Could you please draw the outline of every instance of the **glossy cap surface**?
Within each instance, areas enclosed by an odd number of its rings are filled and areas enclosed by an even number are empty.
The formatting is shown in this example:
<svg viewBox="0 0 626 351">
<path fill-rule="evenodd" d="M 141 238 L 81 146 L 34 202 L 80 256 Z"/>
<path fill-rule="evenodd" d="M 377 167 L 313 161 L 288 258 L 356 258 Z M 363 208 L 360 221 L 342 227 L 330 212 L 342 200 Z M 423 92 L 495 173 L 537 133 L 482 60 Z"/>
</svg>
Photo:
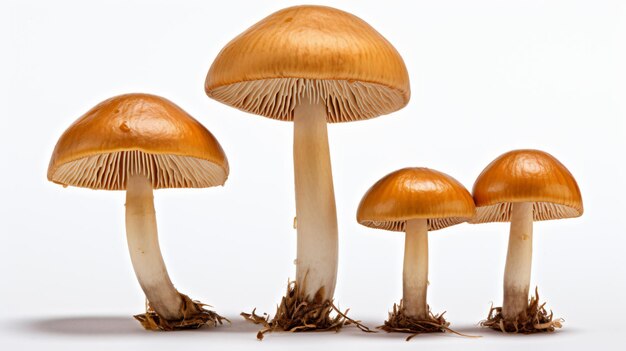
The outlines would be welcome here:
<svg viewBox="0 0 626 351">
<path fill-rule="evenodd" d="M 428 219 L 429 230 L 437 230 L 466 221 L 474 215 L 474 202 L 468 190 L 456 180 L 448 175 L 441 172 L 426 168 L 406 168 L 391 173 L 381 179 L 370 188 L 361 200 L 357 213 L 357 220 L 360 224 L 371 227 L 395 231 L 405 231 L 406 220 L 419 218 Z"/>
<path fill-rule="evenodd" d="M 510 220 L 511 210 L 510 203 L 521 202 L 533 202 L 534 221 L 576 217 L 583 214 L 583 205 L 580 191 L 576 181 L 567 168 L 551 155 L 545 152 L 537 150 L 514 150 L 501 155 L 489 164 L 478 177 L 473 188 L 473 195 L 477 208 L 476 217 L 472 219 L 472 223 L 495 222 L 505 222 Z"/>
<path fill-rule="evenodd" d="M 58 184 L 108 190 L 123 190 L 126 186 L 126 179 L 129 174 L 144 173 L 151 179 L 154 188 L 205 187 L 223 184 L 227 180 L 229 169 L 227 159 L 217 140 L 206 128 L 175 104 L 161 97 L 145 94 L 128 94 L 115 97 L 102 102 L 90 110 L 71 125 L 58 140 L 48 168 L 48 179 Z"/>
<path fill-rule="evenodd" d="M 299 100 L 308 96 L 316 101 L 321 100 L 327 105 L 327 122 L 342 122 L 366 119 L 393 112 L 405 106 L 409 102 L 410 93 L 408 73 L 401 57 L 393 46 L 380 34 L 363 20 L 349 13 L 329 7 L 304 5 L 283 9 L 267 17 L 240 34 L 223 48 L 213 63 L 208 73 L 205 84 L 206 93 L 212 98 L 245 111 L 280 120 L 293 120 L 293 111 Z"/>
</svg>

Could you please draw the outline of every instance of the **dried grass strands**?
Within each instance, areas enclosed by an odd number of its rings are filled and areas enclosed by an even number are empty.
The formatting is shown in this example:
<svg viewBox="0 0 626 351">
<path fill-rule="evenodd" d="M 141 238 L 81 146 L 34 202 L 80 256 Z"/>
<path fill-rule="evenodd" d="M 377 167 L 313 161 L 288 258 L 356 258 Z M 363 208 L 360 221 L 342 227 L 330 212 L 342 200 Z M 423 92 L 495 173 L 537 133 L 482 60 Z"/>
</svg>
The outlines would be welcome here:
<svg viewBox="0 0 626 351">
<path fill-rule="evenodd" d="M 538 290 L 536 287 L 535 292 L 535 296 L 531 296 L 529 303 L 524 313 L 513 320 L 508 320 L 503 317 L 501 307 L 491 307 L 487 319 L 480 322 L 481 326 L 506 333 L 517 333 L 528 334 L 546 332 L 554 332 L 557 328 L 561 328 L 564 320 L 560 318 L 554 319 L 552 310 L 548 313 L 545 307 L 545 302 L 540 304 L 539 299 Z"/>
<path fill-rule="evenodd" d="M 342 312 L 334 305 L 333 301 L 329 300 L 321 302 L 311 302 L 301 298 L 299 294 L 299 290 L 295 282 L 288 282 L 286 294 L 277 308 L 274 318 L 270 320 L 270 316 L 266 314 L 260 315 L 256 315 L 256 308 L 250 313 L 240 313 L 244 319 L 254 323 L 263 325 L 263 328 L 257 334 L 257 339 L 262 340 L 267 332 L 281 331 L 295 332 L 314 331 L 339 331 L 343 326 L 352 324 L 364 332 L 374 332 L 360 322 L 347 316 L 348 310 Z M 331 316 L 333 310 L 337 315 Z"/>
<path fill-rule="evenodd" d="M 190 329 L 197 329 L 204 326 L 214 327 L 218 325 L 222 325 L 224 321 L 231 322 L 226 318 L 221 316 L 213 311 L 203 308 L 208 305 L 193 300 L 186 295 L 179 294 L 183 302 L 181 309 L 182 319 L 173 321 L 163 318 L 151 308 L 148 301 L 146 307 L 146 313 L 133 316 L 139 321 L 144 328 L 148 330 L 161 331 L 168 331 Z"/>
<path fill-rule="evenodd" d="M 382 326 L 376 327 L 387 332 L 411 333 L 405 340 L 409 341 L 414 337 L 420 334 L 427 333 L 447 332 L 466 337 L 480 337 L 463 334 L 449 328 L 450 323 L 445 320 L 444 316 L 445 312 L 437 315 L 433 314 L 428 307 L 428 319 L 417 319 L 404 314 L 404 310 L 403 301 L 401 300 L 399 304 L 394 304 L 393 309 L 389 314 L 388 320 L 386 320 Z"/>
</svg>

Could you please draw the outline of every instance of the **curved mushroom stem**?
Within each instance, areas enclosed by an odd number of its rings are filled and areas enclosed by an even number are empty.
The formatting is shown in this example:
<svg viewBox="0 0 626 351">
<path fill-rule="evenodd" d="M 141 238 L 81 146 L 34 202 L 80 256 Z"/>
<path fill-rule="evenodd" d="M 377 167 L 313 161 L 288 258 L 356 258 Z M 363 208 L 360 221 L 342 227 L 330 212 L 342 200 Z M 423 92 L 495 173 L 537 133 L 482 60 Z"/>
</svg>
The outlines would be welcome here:
<svg viewBox="0 0 626 351">
<path fill-rule="evenodd" d="M 323 301 L 332 299 L 336 283 L 338 252 L 338 235 L 336 210 L 326 123 L 326 108 L 323 103 L 311 101 L 311 97 L 304 96 L 294 111 L 294 167 L 297 221 L 297 243 L 296 282 L 305 299 Z"/>
<path fill-rule="evenodd" d="M 428 278 L 428 228 L 427 219 L 411 219 L 406 222 L 405 233 L 406 231 L 403 276 L 403 298 L 404 314 L 410 317 L 423 320 L 428 318 L 427 294 Z"/>
<path fill-rule="evenodd" d="M 127 239 L 132 263 L 138 280 L 151 306 L 159 315 L 168 320 L 179 320 L 183 318 L 182 309 L 183 302 L 178 292 L 174 287 L 168 275 L 160 250 L 157 233 L 157 229 L 153 199 L 153 189 L 150 181 L 146 176 L 139 174 L 130 175 L 127 182 L 126 201 L 126 223 Z"/>
<path fill-rule="evenodd" d="M 528 303 L 528 298 L 531 272 L 532 254 L 533 214 L 533 205 L 529 202 L 512 203 L 510 234 L 504 277 L 504 299 L 502 309 L 503 317 L 507 320 L 514 320 L 518 317 L 525 317 L 526 310 Z"/>
</svg>

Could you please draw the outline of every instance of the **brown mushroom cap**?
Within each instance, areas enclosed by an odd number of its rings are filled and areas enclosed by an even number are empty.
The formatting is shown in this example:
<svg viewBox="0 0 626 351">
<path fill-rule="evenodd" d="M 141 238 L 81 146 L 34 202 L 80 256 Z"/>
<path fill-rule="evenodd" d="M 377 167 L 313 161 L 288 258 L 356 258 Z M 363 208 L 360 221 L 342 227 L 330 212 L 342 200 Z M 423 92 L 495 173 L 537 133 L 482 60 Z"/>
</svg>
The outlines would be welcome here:
<svg viewBox="0 0 626 351">
<path fill-rule="evenodd" d="M 466 188 L 455 179 L 444 173 L 426 168 L 406 168 L 391 173 L 381 179 L 370 188 L 361 200 L 357 213 L 357 221 L 361 224 L 369 227 L 397 231 L 405 231 L 406 220 L 419 218 L 428 219 L 429 230 L 437 230 L 466 221 L 474 215 L 475 206 L 472 197 Z"/>
<path fill-rule="evenodd" d="M 205 84 L 207 96 L 245 111 L 280 120 L 293 120 L 293 111 L 299 100 L 307 94 L 323 101 L 327 107 L 328 122 L 345 122 L 371 118 L 398 110 L 407 104 L 410 96 L 409 79 L 404 62 L 394 47 L 381 35 L 364 21 L 353 15 L 330 7 L 305 5 L 287 8 L 272 14 L 251 27 L 227 44 L 218 55 L 208 73 Z"/>
<path fill-rule="evenodd" d="M 476 216 L 470 221 L 474 223 L 497 222 L 509 222 L 511 215 L 511 203 L 520 202 L 533 202 L 533 221 L 577 217 L 583 214 L 583 206 L 580 190 L 574 178 L 567 168 L 551 155 L 545 152 L 537 150 L 514 150 L 501 155 L 489 164 L 478 177 L 473 188 L 473 194 L 477 209 Z"/>
<path fill-rule="evenodd" d="M 100 103 L 74 122 L 63 134 L 57 143 L 48 168 L 48 179 L 58 184 L 108 190 L 125 190 L 128 174 L 143 173 L 149 177 L 154 188 L 165 188 L 208 187 L 222 184 L 227 180 L 229 169 L 227 159 L 217 140 L 206 128 L 175 104 L 161 97 L 144 94 L 129 94 L 111 98 Z"/>
</svg>

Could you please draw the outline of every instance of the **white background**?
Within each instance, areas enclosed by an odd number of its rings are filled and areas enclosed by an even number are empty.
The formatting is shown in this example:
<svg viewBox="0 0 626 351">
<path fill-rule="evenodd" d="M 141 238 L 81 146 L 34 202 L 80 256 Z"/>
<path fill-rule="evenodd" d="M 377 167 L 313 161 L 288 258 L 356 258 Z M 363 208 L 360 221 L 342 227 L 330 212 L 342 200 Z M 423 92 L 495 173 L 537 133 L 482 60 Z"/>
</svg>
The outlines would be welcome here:
<svg viewBox="0 0 626 351">
<path fill-rule="evenodd" d="M 411 78 L 412 99 L 406 108 L 396 113 L 367 121 L 328 126 L 340 228 L 340 263 L 335 302 L 372 327 L 380 324 L 401 294 L 403 234 L 365 228 L 355 223 L 356 208 L 365 190 L 383 175 L 405 166 L 425 166 L 448 173 L 470 188 L 483 167 L 500 154 L 515 148 L 538 148 L 552 153 L 573 172 L 583 193 L 585 212 L 582 218 L 536 223 L 532 284 L 558 316 L 566 319 L 565 328 L 553 335 L 507 336 L 477 328 L 476 323 L 485 317 L 491 302 L 499 305 L 508 229 L 507 224 L 460 225 L 431 234 L 429 303 L 435 312 L 447 310 L 447 319 L 460 331 L 484 336 L 475 340 L 448 335 L 420 336 L 407 344 L 399 333 L 366 335 L 349 328 L 338 334 L 328 333 L 269 335 L 263 343 L 255 340 L 256 327 L 242 322 L 237 313 L 255 308 L 272 313 L 294 271 L 295 246 L 291 124 L 243 113 L 207 98 L 202 88 L 207 71 L 219 50 L 233 37 L 267 15 L 297 1 L 202 1 L 2 1 L 0 8 L 0 138 L 2 159 L 0 177 L 0 346 L 4 349 L 216 349 L 379 349 L 383 348 L 476 349 L 615 349 L 623 347 L 625 243 L 626 103 L 626 3 L 619 1 L 319 1 L 361 16 L 395 45 L 406 62 Z M 144 299 L 129 262 L 124 231 L 124 193 L 62 188 L 45 180 L 48 161 L 58 136 L 78 117 L 103 99 L 127 92 L 155 93 L 171 99 L 207 126 L 222 144 L 231 164 L 231 176 L 224 187 L 199 190 L 160 190 L 155 193 L 161 246 L 172 279 L 181 291 L 208 304 L 234 321 L 232 327 L 173 333 L 144 332 L 129 316 L 142 312 Z"/>
</svg>

